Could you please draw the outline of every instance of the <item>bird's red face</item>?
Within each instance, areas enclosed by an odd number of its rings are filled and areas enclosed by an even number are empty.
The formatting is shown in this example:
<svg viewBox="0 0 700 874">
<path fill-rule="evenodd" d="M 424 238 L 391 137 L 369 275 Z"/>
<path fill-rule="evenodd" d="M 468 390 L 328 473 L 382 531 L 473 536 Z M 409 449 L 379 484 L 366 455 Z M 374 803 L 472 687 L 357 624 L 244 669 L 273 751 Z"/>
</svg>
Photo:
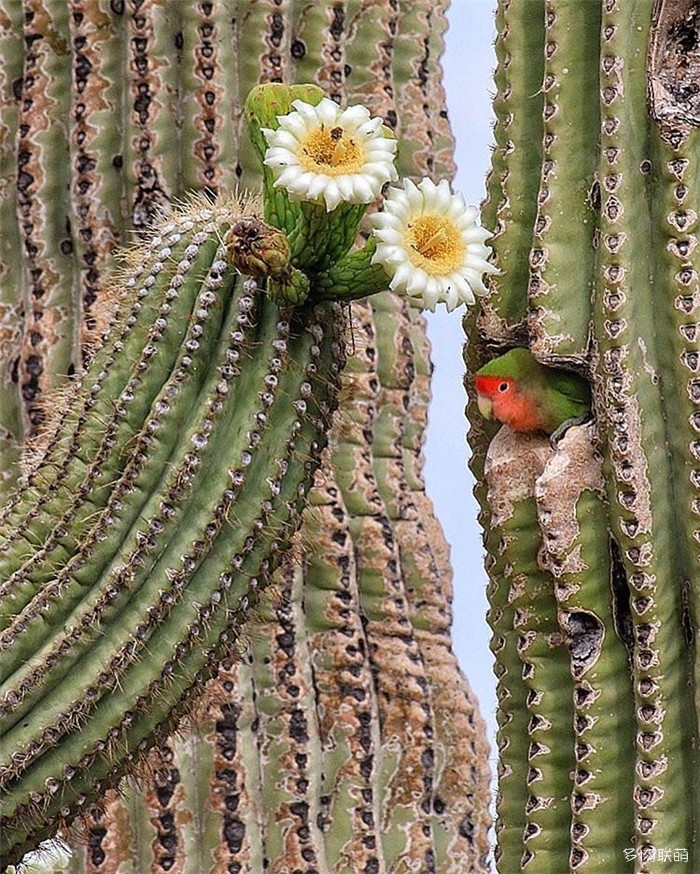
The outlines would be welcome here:
<svg viewBox="0 0 700 874">
<path fill-rule="evenodd" d="M 501 377 L 493 375 L 476 375 L 475 380 L 478 406 L 482 416 L 487 419 L 493 418 L 509 426 L 517 431 L 534 431 L 542 429 L 543 425 L 541 414 L 531 400 L 520 391 L 515 380 L 511 377 Z"/>
</svg>

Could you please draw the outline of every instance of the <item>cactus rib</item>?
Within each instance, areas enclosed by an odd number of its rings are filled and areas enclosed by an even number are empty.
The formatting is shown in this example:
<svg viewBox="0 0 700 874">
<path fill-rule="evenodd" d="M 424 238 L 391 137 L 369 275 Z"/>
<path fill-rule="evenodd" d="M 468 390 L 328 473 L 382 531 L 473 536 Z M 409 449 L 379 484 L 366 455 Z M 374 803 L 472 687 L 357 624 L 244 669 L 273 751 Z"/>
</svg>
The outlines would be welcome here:
<svg viewBox="0 0 700 874">
<path fill-rule="evenodd" d="M 634 828 L 630 799 L 632 795 L 632 772 L 618 773 L 606 759 L 610 737 L 618 738 L 621 746 L 633 747 L 633 696 L 628 682 L 629 660 L 625 642 L 620 635 L 625 633 L 625 617 L 614 613 L 623 609 L 613 589 L 616 557 L 609 546 L 601 458 L 594 453 L 593 425 L 568 430 L 537 481 L 538 518 L 543 533 L 544 563 L 554 577 L 559 623 L 572 660 L 575 771 L 571 800 L 571 831 L 570 870 L 576 874 L 614 869 L 630 845 Z"/>
<path fill-rule="evenodd" d="M 0 67 L 0 221 L 4 230 L 0 239 L 0 364 L 3 374 L 11 374 L 21 343 L 24 307 L 23 292 L 25 284 L 23 249 L 21 232 L 17 222 L 16 158 L 13 149 L 20 113 L 14 90 L 16 83 L 21 80 L 23 69 L 23 10 L 20 4 L 12 4 L 3 10 L 3 20 L 0 29 L 0 51 L 4 60 Z M 6 377 L 0 380 L 0 452 L 3 460 L 0 471 L 0 505 L 7 499 L 20 458 L 22 437 L 28 428 L 19 384 Z"/>
<path fill-rule="evenodd" d="M 536 213 L 536 200 L 539 181 L 530 169 L 541 163 L 543 133 L 544 23 L 544 0 L 531 0 L 525 3 L 510 0 L 499 5 L 496 50 L 499 65 L 495 76 L 497 91 L 494 107 L 496 115 L 494 162 L 489 175 L 483 220 L 486 227 L 495 228 L 491 241 L 497 265 L 507 280 L 498 294 L 485 298 L 479 320 L 481 325 L 501 341 L 506 341 L 526 316 L 529 277 L 527 260 L 522 258 L 522 251 L 530 249 Z"/>
<path fill-rule="evenodd" d="M 545 5 L 544 50 L 542 171 L 530 258 L 529 305 L 528 324 L 534 354 L 544 361 L 560 355 L 583 360 L 587 351 L 590 316 L 590 293 L 592 288 L 595 253 L 592 245 L 596 224 L 591 199 L 598 154 L 596 139 L 590 136 L 590 130 L 599 127 L 599 107 L 596 101 L 580 99 L 598 84 L 598 66 L 593 61 L 599 48 L 600 6 L 594 3 L 561 3 L 549 1 Z M 561 108 L 576 101 L 580 107 L 574 122 Z M 563 328 L 562 310 L 568 315 Z M 575 310 L 571 300 L 578 302 Z"/>
</svg>

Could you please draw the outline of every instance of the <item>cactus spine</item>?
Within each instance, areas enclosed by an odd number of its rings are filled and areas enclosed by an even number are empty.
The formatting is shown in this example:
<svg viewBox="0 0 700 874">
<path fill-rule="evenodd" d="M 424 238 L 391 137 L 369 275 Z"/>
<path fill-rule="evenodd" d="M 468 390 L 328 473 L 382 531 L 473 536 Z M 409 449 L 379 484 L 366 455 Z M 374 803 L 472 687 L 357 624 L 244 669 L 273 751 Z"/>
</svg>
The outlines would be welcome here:
<svg viewBox="0 0 700 874">
<path fill-rule="evenodd" d="M 500 872 L 562 870 L 585 872 L 629 869 L 641 874 L 667 871 L 670 862 L 697 868 L 696 722 L 694 638 L 697 626 L 697 435 L 696 212 L 697 117 L 683 87 L 695 57 L 688 48 L 697 37 L 697 19 L 689 3 L 581 4 L 560 0 L 527 4 L 499 3 L 496 146 L 484 221 L 497 228 L 493 243 L 501 271 L 479 317 L 467 323 L 474 339 L 465 353 L 471 369 L 486 361 L 490 349 L 527 342 L 542 362 L 574 368 L 589 377 L 594 387 L 596 426 L 573 428 L 555 448 L 543 445 L 544 458 L 526 490 L 504 473 L 525 453 L 530 437 L 494 433 L 476 422 L 471 437 L 489 553 L 492 624 L 499 679 L 500 792 L 497 854 Z M 560 660 L 548 657 L 532 672 L 517 615 L 521 592 L 546 574 L 548 604 L 528 604 L 529 615 L 564 641 L 569 670 L 562 674 Z M 522 739 L 522 701 L 544 702 L 554 688 L 553 706 L 528 725 L 529 753 Z M 550 764 L 533 773 L 532 749 L 543 726 L 552 739 L 540 760 Z M 534 813 L 540 798 L 552 798 L 551 804 Z"/>
<path fill-rule="evenodd" d="M 295 569 L 287 562 L 276 578 L 276 597 L 260 602 L 245 634 L 248 649 L 220 664 L 196 708 L 196 731 L 167 738 L 159 732 L 140 785 L 126 783 L 86 815 L 73 846 L 72 871 L 240 870 L 399 871 L 485 871 L 488 780 L 483 726 L 475 703 L 450 651 L 450 575 L 446 546 L 423 487 L 421 457 L 430 372 L 424 320 L 403 302 L 352 305 L 354 346 L 359 366 L 315 488 L 311 489 Z M 362 102 L 397 132 L 403 175 L 452 174 L 451 139 L 440 78 L 444 6 L 422 1 L 397 8 L 393 2 L 237 2 L 190 4 L 167 2 L 33 2 L 11 5 L 15 26 L 4 30 L 2 113 L 12 142 L 17 128 L 15 87 L 29 99 L 31 80 L 20 81 L 37 57 L 50 66 L 53 86 L 67 108 L 50 149 L 38 150 L 25 182 L 28 201 L 37 216 L 43 215 L 33 173 L 49 160 L 69 194 L 58 224 L 72 250 L 71 316 L 74 341 L 70 370 L 80 369 L 79 340 L 90 343 L 114 244 L 148 228 L 160 211 L 192 189 L 216 194 L 260 185 L 257 153 L 245 133 L 244 98 L 260 81 L 315 82 L 337 100 Z M 27 321 L 27 343 L 5 346 L 3 366 L 18 376 L 8 389 L 16 419 L 3 420 L 14 451 L 34 425 L 28 416 L 31 348 L 42 362 L 34 387 L 38 397 L 62 379 L 62 366 L 51 364 L 51 301 L 42 302 L 49 320 Z M 7 237 L 18 236 L 1 289 L 16 306 L 16 289 L 30 287 L 21 251 L 32 246 L 27 225 L 15 223 L 14 182 L 19 155 L 7 152 Z M 398 694 L 380 674 L 381 645 L 395 645 L 394 677 L 412 676 L 409 695 Z M 26 141 L 40 140 L 51 108 L 37 102 L 25 107 Z M 350 290 L 347 276 L 330 271 L 315 280 L 319 297 Z M 347 460 L 362 470 L 361 493 L 347 479 Z M 365 553 L 364 533 L 371 527 L 380 553 Z M 36 267 L 44 269 L 42 226 L 31 230 L 41 245 Z M 380 400 L 392 399 L 391 414 L 378 415 Z M 369 624 L 364 611 L 367 604 L 381 606 Z M 333 342 L 321 315 L 324 332 L 319 349 Z M 364 410 L 364 428 L 351 424 L 358 410 Z M 385 626 L 401 631 L 402 642 L 385 633 Z M 188 373 L 186 391 L 194 392 L 194 373 Z M 46 832 L 46 821 L 36 823 L 35 836 Z M 252 453 L 257 481 L 261 456 Z"/>
</svg>

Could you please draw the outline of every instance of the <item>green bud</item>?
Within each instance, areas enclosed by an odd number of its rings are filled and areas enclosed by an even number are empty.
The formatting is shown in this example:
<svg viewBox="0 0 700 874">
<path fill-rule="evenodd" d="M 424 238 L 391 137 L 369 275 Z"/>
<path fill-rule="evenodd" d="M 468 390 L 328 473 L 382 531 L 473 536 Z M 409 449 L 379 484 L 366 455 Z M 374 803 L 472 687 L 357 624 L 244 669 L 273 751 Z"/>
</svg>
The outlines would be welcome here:
<svg viewBox="0 0 700 874">
<path fill-rule="evenodd" d="M 280 306 L 286 306 L 291 305 L 298 306 L 304 303 L 309 295 L 310 283 L 305 274 L 298 270 L 290 267 L 286 274 L 272 279 L 268 283 L 267 292 L 271 300 Z"/>
<path fill-rule="evenodd" d="M 299 99 L 312 105 L 318 104 L 325 94 L 318 86 L 309 84 L 287 85 L 280 83 L 268 83 L 254 87 L 249 93 L 244 108 L 244 115 L 249 135 L 262 163 L 268 146 L 262 128 L 274 129 L 278 127 L 277 116 L 285 115 L 293 111 L 292 102 Z M 286 191 L 274 188 L 274 178 L 271 170 L 263 165 L 263 193 L 265 208 L 265 219 L 274 226 L 289 233 L 297 224 L 299 217 L 299 205 L 290 201 Z"/>
<path fill-rule="evenodd" d="M 326 270 L 316 276 L 314 280 L 314 297 L 318 299 L 333 300 L 345 302 L 362 298 L 389 289 L 389 278 L 381 264 L 372 264 L 372 257 L 376 249 L 376 240 L 371 236 L 363 248 L 346 256 Z"/>
<path fill-rule="evenodd" d="M 255 129 L 268 128 L 277 129 L 277 116 L 286 115 L 293 110 L 292 101 L 299 99 L 311 105 L 317 105 L 325 95 L 321 87 L 311 84 L 288 85 L 280 83 L 267 83 L 255 87 L 249 93 L 245 103 L 244 114 L 252 135 Z M 267 147 L 263 136 L 257 140 L 252 138 L 257 147 L 259 141 L 263 144 L 259 150 L 262 160 Z"/>
</svg>

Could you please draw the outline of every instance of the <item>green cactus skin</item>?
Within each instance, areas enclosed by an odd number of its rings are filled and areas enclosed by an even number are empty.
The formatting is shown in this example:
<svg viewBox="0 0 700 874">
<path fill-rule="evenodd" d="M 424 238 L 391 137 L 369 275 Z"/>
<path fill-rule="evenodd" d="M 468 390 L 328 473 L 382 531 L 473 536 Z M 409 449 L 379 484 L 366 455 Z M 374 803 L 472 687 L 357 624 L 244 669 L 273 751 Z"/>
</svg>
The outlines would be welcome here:
<svg viewBox="0 0 700 874">
<path fill-rule="evenodd" d="M 697 703 L 695 690 L 698 569 L 698 447 L 697 212 L 697 124 L 686 86 L 693 57 L 682 35 L 695 31 L 689 4 L 664 2 L 584 4 L 552 0 L 513 37 L 508 24 L 517 4 L 500 3 L 497 142 L 484 221 L 494 214 L 500 222 L 492 243 L 502 275 L 494 280 L 481 317 L 466 320 L 473 333 L 465 359 L 477 369 L 492 348 L 527 341 L 542 360 L 585 372 L 593 383 L 596 419 L 595 445 L 601 456 L 602 482 L 567 435 L 558 450 L 570 459 L 561 469 L 563 491 L 550 494 L 544 484 L 556 481 L 556 454 L 540 477 L 541 565 L 555 576 L 556 612 L 549 617 L 569 639 L 574 699 L 574 745 L 561 769 L 574 774 L 569 832 L 550 833 L 570 872 L 629 869 L 637 874 L 659 874 L 669 869 L 665 851 L 686 851 L 688 871 L 697 867 Z M 542 43 L 543 118 L 533 121 L 531 102 L 521 98 L 532 56 L 521 49 Z M 511 806 L 500 804 L 498 834 L 507 835 L 522 822 L 521 798 L 511 792 Z M 491 432 L 475 422 L 473 470 L 481 477 Z M 515 138 L 515 118 L 541 126 L 543 150 L 537 157 L 530 132 Z M 517 181 L 523 194 L 518 214 L 507 212 L 506 186 Z M 495 538 L 487 536 L 492 572 L 503 577 Z M 561 233 L 572 243 L 567 266 L 559 267 Z M 548 176 L 547 201 L 526 187 Z M 486 525 L 492 513 L 481 483 L 477 490 Z M 522 691 L 503 674 L 503 699 Z M 501 580 L 492 585 L 493 611 L 502 605 Z M 554 517 L 568 520 L 571 535 L 563 539 Z M 597 658 L 581 662 L 581 641 L 585 641 Z M 530 299 L 523 298 L 525 264 L 529 266 Z M 585 15 L 600 16 L 600 26 L 583 25 Z M 502 864 L 502 874 L 520 870 L 511 862 Z M 537 870 L 537 851 L 524 870 Z M 557 111 L 546 109 L 553 94 Z"/>
<path fill-rule="evenodd" d="M 308 498 L 312 506 L 294 554 L 297 567 L 277 576 L 273 599 L 258 606 L 235 656 L 220 666 L 195 708 L 195 730 L 166 739 L 162 731 L 138 786 L 127 780 L 96 809 L 84 798 L 85 821 L 76 826 L 72 871 L 128 874 L 152 871 L 284 871 L 283 846 L 300 870 L 317 867 L 320 872 L 411 870 L 454 872 L 487 870 L 488 772 L 483 726 L 472 695 L 449 650 L 451 581 L 446 544 L 425 494 L 421 471 L 430 364 L 423 320 L 415 312 L 392 304 L 385 312 L 364 307 L 361 316 L 383 340 L 373 346 L 378 359 L 350 388 L 346 406 L 365 405 L 371 428 L 346 436 L 341 416 L 323 471 Z M 101 329 L 99 313 L 115 245 L 147 230 L 160 211 L 192 189 L 218 193 L 260 187 L 258 156 L 246 129 L 244 98 L 260 82 L 313 82 L 343 104 L 358 100 L 383 117 L 399 138 L 401 171 L 415 178 L 453 174 L 452 145 L 440 75 L 445 3 L 422 0 L 397 7 L 392 0 L 325 3 L 305 0 L 221 0 L 215 3 L 126 2 L 71 0 L 54 43 L 38 35 L 37 52 L 66 51 L 54 65 L 55 89 L 66 107 L 66 146 L 41 153 L 70 195 L 58 225 L 69 229 L 74 263 L 72 370 L 81 369 L 79 342 L 91 346 Z M 382 705 L 392 731 L 382 729 L 374 652 L 386 638 L 380 623 L 364 624 L 355 554 L 363 527 L 350 524 L 354 508 L 365 514 L 362 496 L 339 491 L 335 469 L 356 454 L 366 455 L 364 468 L 377 481 L 367 483 L 398 563 L 384 597 L 390 607 L 397 586 L 406 602 L 399 614 L 406 641 L 399 651 L 415 679 L 409 700 L 393 701 L 389 680 L 382 682 Z M 14 179 L 17 157 L 12 149 L 0 152 L 9 183 L 0 193 L 4 219 L 2 299 L 16 308 L 17 290 L 30 287 L 21 261 L 24 233 L 15 220 Z M 11 24 L 0 29 L 6 50 L 0 72 L 10 71 L 0 112 L 7 125 L 6 143 L 17 139 L 15 87 L 21 87 L 24 60 L 23 9 L 10 3 Z M 17 452 L 24 434 L 33 430 L 18 383 L 0 384 L 2 425 Z M 315 292 L 329 297 L 349 290 L 347 263 L 318 277 Z M 377 397 L 398 399 L 397 378 L 402 399 L 376 429 L 392 459 L 373 458 Z M 53 531 L 63 513 L 85 512 L 72 495 L 65 506 L 47 499 L 36 510 Z M 25 326 L 13 316 L 13 335 L 3 349 L 2 369 L 11 374 Z M 425 804 L 418 814 L 426 835 L 414 827 L 407 842 L 397 827 L 416 810 L 413 794 Z M 43 355 L 41 392 L 63 381 L 63 373 Z M 397 753 L 411 733 L 428 755 L 412 757 L 412 771 Z M 78 409 L 70 411 L 59 431 L 88 437 Z M 384 763 L 406 781 L 404 795 L 382 784 Z M 40 134 L 43 115 L 26 113 L 28 142 Z M 62 461 L 50 476 L 67 495 Z M 55 456 L 67 459 L 76 448 L 63 438 Z M 109 471 L 94 463 L 89 476 L 108 482 Z M 118 395 L 125 387 L 110 368 L 106 378 Z M 403 805 L 396 814 L 382 802 L 392 793 Z M 363 344 L 357 327 L 350 332 L 350 351 Z M 385 498 L 395 486 L 403 495 L 400 505 Z M 408 708 L 413 719 L 407 731 L 400 722 Z M 84 458 L 92 458 L 98 446 L 85 444 Z M 126 438 L 128 424 L 119 419 L 120 439 Z M 400 350 L 389 340 L 396 333 L 403 339 Z M 43 3 L 24 4 L 43 15 Z"/>
<path fill-rule="evenodd" d="M 79 452 L 44 458 L 11 511 L 21 516 L 43 496 L 42 465 L 64 464 L 61 487 L 75 490 L 81 501 L 38 541 L 39 521 L 2 554 L 2 577 L 11 611 L 2 629 L 3 681 L 0 715 L 4 743 L 0 771 L 3 792 L 3 853 L 11 861 L 28 840 L 47 835 L 47 823 L 35 824 L 31 811 L 40 805 L 48 822 L 70 817 L 100 781 L 123 770 L 154 733 L 167 726 L 171 712 L 237 634 L 235 618 L 244 617 L 288 538 L 311 478 L 333 402 L 333 382 L 342 361 L 334 307 L 308 315 L 308 322 L 285 316 L 229 268 L 223 243 L 232 210 L 196 204 L 161 227 L 144 254 L 145 269 L 137 271 L 131 313 L 113 325 L 107 344 L 89 368 L 74 402 L 80 429 L 68 436 L 68 446 L 79 444 L 82 431 L 100 434 L 98 457 L 107 482 L 94 478 Z M 114 419 L 107 419 L 99 402 L 104 387 L 94 380 L 110 368 L 126 370 L 130 377 L 121 393 L 103 401 L 114 406 Z M 141 354 L 127 355 L 125 337 L 141 337 Z M 244 499 L 250 482 L 263 484 L 252 503 Z M 113 427 L 121 417 L 130 422 L 126 430 Z M 12 595 L 17 586 L 21 597 L 15 606 Z"/>
</svg>

